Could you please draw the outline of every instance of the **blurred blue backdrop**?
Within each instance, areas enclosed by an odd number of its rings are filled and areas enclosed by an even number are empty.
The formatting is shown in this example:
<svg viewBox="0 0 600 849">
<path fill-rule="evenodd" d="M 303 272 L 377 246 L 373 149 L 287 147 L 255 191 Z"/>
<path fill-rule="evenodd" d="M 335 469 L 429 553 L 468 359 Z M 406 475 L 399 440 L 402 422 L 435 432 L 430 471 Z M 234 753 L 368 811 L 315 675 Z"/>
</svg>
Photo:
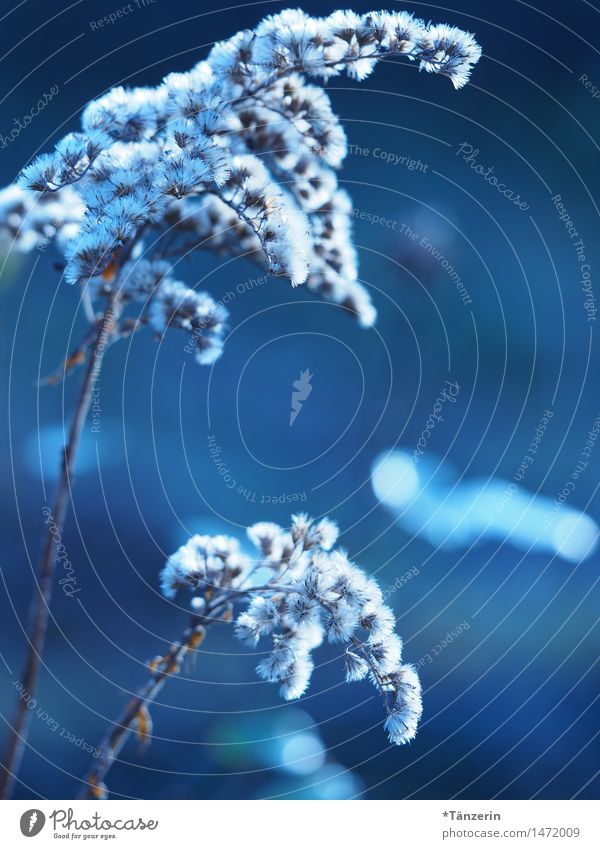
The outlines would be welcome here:
<svg viewBox="0 0 600 849">
<path fill-rule="evenodd" d="M 262 273 L 243 261 L 224 263 L 202 254 L 180 269 L 186 280 L 221 298 L 230 291 L 231 330 L 223 356 L 211 371 L 194 364 L 177 333 L 158 344 L 146 333 L 117 344 L 104 357 L 99 434 L 85 430 L 73 503 L 63 540 L 80 590 L 73 599 L 57 590 L 37 707 L 55 722 L 34 718 L 18 796 L 61 798 L 74 796 L 95 744 L 132 689 L 144 680 L 144 664 L 181 632 L 187 612 L 159 597 L 156 577 L 165 557 L 192 532 L 242 533 L 245 525 L 264 518 L 287 524 L 291 510 L 337 519 L 345 548 L 389 590 L 408 660 L 419 664 L 425 692 L 423 725 L 413 745 L 399 749 L 387 746 L 377 695 L 366 685 L 345 686 L 336 647 L 322 651 L 311 689 L 296 706 L 280 703 L 275 687 L 256 680 L 256 654 L 234 641 L 227 626 L 213 629 L 198 660 L 164 688 L 153 711 L 155 740 L 143 751 L 132 739 L 108 778 L 112 794 L 148 798 L 407 798 L 597 798 L 599 790 L 598 554 L 575 564 L 495 538 L 457 549 L 441 548 L 408 530 L 377 501 L 369 480 L 373 460 L 391 446 L 413 451 L 447 379 L 461 388 L 429 435 L 427 449 L 468 478 L 513 480 L 546 409 L 554 413 L 523 479 L 523 487 L 554 500 L 572 476 L 598 415 L 598 350 L 590 298 L 581 288 L 582 265 L 552 197 L 559 194 L 581 237 L 592 274 L 598 266 L 599 104 L 590 85 L 600 85 L 600 54 L 593 43 L 600 13 L 584 1 L 492 4 L 457 0 L 448 7 L 412 2 L 400 7 L 474 31 L 485 51 L 469 85 L 457 94 L 445 79 L 418 73 L 410 64 L 385 63 L 361 86 L 341 77 L 329 85 L 352 146 L 340 179 L 353 196 L 362 276 L 380 313 L 375 330 L 363 330 L 341 311 L 279 280 L 257 281 Z M 221 9 L 203 2 L 132 2 L 131 13 L 100 29 L 91 24 L 122 6 L 118 0 L 30 3 L 4 10 L 0 134 L 7 138 L 15 122 L 54 84 L 60 89 L 43 113 L 0 151 L 1 181 L 8 184 L 29 160 L 76 126 L 85 102 L 116 84 L 156 84 L 165 73 L 189 68 L 218 40 L 289 4 L 260 2 Z M 24 653 L 24 633 L 45 502 L 52 491 L 67 412 L 77 392 L 78 371 L 60 385 L 38 387 L 39 377 L 53 373 L 86 330 L 76 291 L 61 283 L 50 247 L 19 263 L 11 257 L 0 280 L 3 397 L 9 401 L 1 426 L 3 471 L 0 713 L 11 717 Z M 599 520 L 597 446 L 568 501 Z M 292 384 L 308 368 L 314 389 L 291 428 L 289 422 Z M 206 441 L 212 436 L 236 486 L 230 489 L 217 471 Z M 499 192 L 472 164 L 491 169 L 520 202 Z M 305 10 L 326 14 L 336 4 L 307 2 Z"/>
</svg>

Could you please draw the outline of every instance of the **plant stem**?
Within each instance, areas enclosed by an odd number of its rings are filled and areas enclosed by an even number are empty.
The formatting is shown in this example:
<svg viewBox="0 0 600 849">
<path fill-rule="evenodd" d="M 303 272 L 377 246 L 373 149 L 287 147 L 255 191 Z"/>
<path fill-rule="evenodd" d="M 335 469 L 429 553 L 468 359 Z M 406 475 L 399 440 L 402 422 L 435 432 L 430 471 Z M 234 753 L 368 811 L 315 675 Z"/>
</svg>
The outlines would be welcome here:
<svg viewBox="0 0 600 849">
<path fill-rule="evenodd" d="M 172 644 L 168 651 L 149 665 L 151 676 L 128 703 L 119 717 L 110 728 L 100 744 L 98 757 L 90 768 L 84 780 L 85 784 L 78 798 L 85 799 L 107 799 L 108 791 L 104 779 L 136 724 L 142 738 L 148 737 L 146 729 L 150 726 L 147 707 L 155 698 L 169 677 L 178 672 L 184 659 L 201 644 L 210 625 L 231 620 L 233 616 L 233 605 L 245 597 L 251 597 L 254 592 L 267 591 L 295 593 L 299 589 L 292 585 L 276 584 L 278 580 L 291 568 L 305 549 L 305 538 L 301 537 L 295 543 L 286 566 L 272 581 L 260 587 L 221 587 L 219 592 L 212 597 L 201 614 L 197 613 L 180 639 Z"/>
<path fill-rule="evenodd" d="M 85 785 L 78 798 L 97 799 L 106 799 L 108 794 L 104 779 L 134 727 L 147 712 L 147 705 L 153 701 L 169 677 L 178 672 L 182 663 L 188 654 L 197 649 L 205 637 L 206 629 L 204 622 L 208 625 L 208 617 L 195 617 L 179 641 L 173 643 L 167 652 L 156 662 L 150 665 L 152 672 L 151 677 L 128 703 L 120 716 L 110 728 L 99 747 L 99 755 L 86 775 Z"/>
<path fill-rule="evenodd" d="M 104 779 L 132 731 L 135 723 L 147 722 L 147 707 L 156 697 L 169 677 L 178 672 L 182 663 L 189 654 L 197 649 L 204 639 L 208 627 L 216 622 L 230 620 L 232 603 L 259 590 L 267 590 L 297 592 L 296 588 L 292 586 L 278 585 L 274 582 L 261 587 L 247 588 L 226 588 L 212 600 L 202 614 L 194 616 L 190 625 L 179 640 L 173 643 L 167 652 L 156 661 L 149 665 L 152 675 L 128 703 L 121 714 L 108 731 L 100 744 L 98 757 L 90 768 L 84 780 L 85 785 L 78 797 L 84 799 L 107 799 L 108 791 Z M 295 545 L 290 558 L 290 566 L 303 550 L 303 539 Z"/>
<path fill-rule="evenodd" d="M 0 798 L 6 799 L 11 797 L 26 745 L 32 712 L 26 704 L 36 693 L 47 630 L 57 557 L 56 547 L 63 531 L 71 493 L 75 460 L 83 427 L 89 411 L 94 383 L 100 373 L 104 348 L 115 331 L 121 310 L 120 298 L 117 292 L 109 300 L 88 355 L 85 373 L 71 421 L 68 439 L 65 445 L 59 479 L 44 539 L 39 568 L 39 577 L 32 602 L 29 647 L 22 679 L 22 692 L 27 693 L 28 699 L 19 698 L 15 718 L 11 727 L 10 734 L 0 777 Z"/>
</svg>

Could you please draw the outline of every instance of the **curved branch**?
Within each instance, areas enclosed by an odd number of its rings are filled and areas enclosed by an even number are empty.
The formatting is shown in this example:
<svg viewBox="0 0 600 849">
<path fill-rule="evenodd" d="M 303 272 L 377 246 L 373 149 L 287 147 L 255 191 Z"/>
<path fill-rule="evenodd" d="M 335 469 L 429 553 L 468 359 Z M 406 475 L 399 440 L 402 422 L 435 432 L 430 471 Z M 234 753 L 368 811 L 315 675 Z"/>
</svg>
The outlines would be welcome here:
<svg viewBox="0 0 600 849">
<path fill-rule="evenodd" d="M 196 616 L 179 641 L 175 642 L 159 660 L 149 665 L 152 671 L 151 677 L 128 703 L 122 713 L 109 730 L 100 745 L 98 757 L 89 770 L 84 780 L 85 784 L 78 798 L 97 799 L 107 799 L 108 792 L 104 779 L 134 727 L 143 717 L 148 705 L 154 700 L 169 677 L 177 673 L 188 654 L 196 650 L 206 636 L 206 626 Z"/>
<path fill-rule="evenodd" d="M 83 427 L 90 408 L 94 385 L 99 376 L 102 366 L 104 349 L 119 331 L 119 321 L 123 308 L 118 270 L 114 290 L 108 301 L 102 318 L 98 323 L 95 336 L 90 348 L 85 372 L 77 402 L 73 411 L 67 443 L 64 448 L 61 470 L 53 503 L 47 515 L 47 529 L 44 537 L 37 584 L 32 603 L 30 628 L 28 634 L 29 647 L 22 679 L 22 691 L 33 697 L 37 689 L 42 656 L 44 651 L 57 558 L 57 547 L 63 532 L 73 484 L 75 461 Z M 0 799 L 10 798 L 17 778 L 29 732 L 31 712 L 27 707 L 27 700 L 19 698 L 14 721 L 10 729 L 9 737 L 0 775 Z M 129 259 L 144 230 L 143 226 L 126 247 L 120 259 L 120 270 Z"/>
</svg>

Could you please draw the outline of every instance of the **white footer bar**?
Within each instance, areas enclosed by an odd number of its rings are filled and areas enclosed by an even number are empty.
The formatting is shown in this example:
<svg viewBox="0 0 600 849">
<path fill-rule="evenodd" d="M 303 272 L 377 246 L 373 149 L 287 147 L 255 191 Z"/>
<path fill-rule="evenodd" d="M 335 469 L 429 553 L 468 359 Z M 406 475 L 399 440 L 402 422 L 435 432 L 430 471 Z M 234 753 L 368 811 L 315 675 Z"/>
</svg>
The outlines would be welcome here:
<svg viewBox="0 0 600 849">
<path fill-rule="evenodd" d="M 423 848 L 493 846 L 510 848 L 545 846 L 553 848 L 600 849 L 600 803 L 593 801 L 340 801 L 201 801 L 30 801 L 9 801 L 0 803 L 0 845 L 12 848 L 16 846 L 106 845 L 125 847 L 170 847 L 170 841 L 187 840 L 197 849 L 238 848 L 242 849 L 316 849 L 324 846 L 339 849 L 368 849 L 374 845 Z"/>
</svg>

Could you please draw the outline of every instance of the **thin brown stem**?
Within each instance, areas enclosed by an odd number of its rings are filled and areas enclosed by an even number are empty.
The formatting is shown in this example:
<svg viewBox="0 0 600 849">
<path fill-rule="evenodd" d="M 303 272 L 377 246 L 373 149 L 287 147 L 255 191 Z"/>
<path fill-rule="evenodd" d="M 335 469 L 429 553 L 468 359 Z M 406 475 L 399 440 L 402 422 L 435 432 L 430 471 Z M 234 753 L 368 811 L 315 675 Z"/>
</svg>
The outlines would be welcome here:
<svg viewBox="0 0 600 849">
<path fill-rule="evenodd" d="M 73 412 L 68 438 L 64 450 L 60 475 L 52 506 L 47 516 L 47 529 L 45 534 L 39 568 L 39 577 L 32 602 L 28 651 L 24 671 L 21 679 L 22 689 L 31 699 L 36 693 L 49 618 L 57 555 L 57 543 L 61 538 L 68 509 L 73 481 L 74 466 L 83 426 L 90 408 L 93 386 L 100 372 L 104 347 L 115 331 L 121 308 L 119 296 L 115 293 L 108 302 L 103 318 L 99 321 L 93 343 L 88 353 L 86 368 L 76 405 Z M 26 745 L 32 712 L 27 706 L 28 699 L 19 698 L 15 716 L 11 728 L 0 777 L 0 798 L 5 799 L 11 797 Z"/>
<path fill-rule="evenodd" d="M 130 734 L 135 730 L 149 727 L 147 709 L 164 685 L 167 679 L 178 672 L 187 655 L 196 650 L 203 640 L 210 625 L 231 619 L 233 603 L 258 591 L 274 591 L 297 592 L 293 585 L 280 585 L 275 582 L 281 575 L 276 575 L 273 581 L 261 587 L 248 588 L 234 587 L 221 587 L 208 604 L 202 614 L 194 616 L 190 625 L 179 640 L 173 643 L 165 654 L 149 664 L 151 675 L 148 681 L 142 686 L 128 703 L 119 717 L 109 729 L 98 748 L 99 753 L 87 774 L 79 798 L 90 799 L 106 799 L 108 794 L 105 778 Z M 286 569 L 280 574 L 284 574 L 304 550 L 304 537 L 294 544 Z"/>
<path fill-rule="evenodd" d="M 106 776 L 134 727 L 144 721 L 147 716 L 147 707 L 156 697 L 170 676 L 177 673 L 188 654 L 196 650 L 206 636 L 206 629 L 221 607 L 213 609 L 211 616 L 195 617 L 180 639 L 172 644 L 164 655 L 149 665 L 151 676 L 128 703 L 121 714 L 108 731 L 98 748 L 99 753 L 86 776 L 85 784 L 78 798 L 97 799 L 107 799 L 108 792 L 105 782 Z"/>
</svg>

